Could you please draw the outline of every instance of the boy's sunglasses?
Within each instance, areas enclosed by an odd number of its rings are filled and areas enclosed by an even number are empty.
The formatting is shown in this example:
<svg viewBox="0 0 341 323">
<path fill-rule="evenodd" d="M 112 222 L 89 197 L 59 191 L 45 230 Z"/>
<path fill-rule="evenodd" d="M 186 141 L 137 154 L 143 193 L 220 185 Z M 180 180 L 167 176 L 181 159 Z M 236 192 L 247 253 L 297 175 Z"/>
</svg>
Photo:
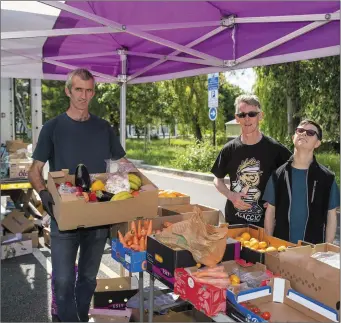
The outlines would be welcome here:
<svg viewBox="0 0 341 323">
<path fill-rule="evenodd" d="M 246 118 L 244 117 L 248 116 L 252 118 L 255 117 L 260 113 L 255 111 L 251 111 L 247 113 L 243 112 L 236 114 L 238 117 L 239 118 Z"/>
<path fill-rule="evenodd" d="M 313 137 L 315 134 L 318 138 L 319 140 L 320 138 L 320 137 L 318 133 L 314 130 L 307 129 L 301 128 L 296 128 L 296 133 L 299 134 L 303 134 L 304 132 L 308 135 L 307 136 Z"/>
</svg>

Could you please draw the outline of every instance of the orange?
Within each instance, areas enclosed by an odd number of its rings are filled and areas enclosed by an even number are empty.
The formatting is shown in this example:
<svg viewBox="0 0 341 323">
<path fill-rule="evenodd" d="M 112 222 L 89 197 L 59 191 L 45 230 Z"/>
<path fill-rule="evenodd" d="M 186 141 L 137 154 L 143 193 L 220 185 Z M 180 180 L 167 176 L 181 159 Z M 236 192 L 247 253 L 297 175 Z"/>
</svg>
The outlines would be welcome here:
<svg viewBox="0 0 341 323">
<path fill-rule="evenodd" d="M 249 241 L 251 239 L 251 235 L 247 232 L 244 232 L 241 236 L 244 240 L 245 241 Z"/>
<path fill-rule="evenodd" d="M 260 249 L 264 249 L 267 248 L 267 242 L 263 241 L 259 242 L 259 247 Z"/>
<path fill-rule="evenodd" d="M 253 241 L 250 241 L 250 248 L 254 249 L 258 249 L 259 245 L 259 242 L 255 240 L 251 240 Z"/>
<path fill-rule="evenodd" d="M 282 246 L 284 245 L 281 246 L 276 249 L 280 252 L 286 250 L 286 246 Z"/>
<path fill-rule="evenodd" d="M 267 248 L 266 251 L 267 252 L 273 251 L 277 251 L 278 250 L 274 247 L 271 246 Z"/>
</svg>

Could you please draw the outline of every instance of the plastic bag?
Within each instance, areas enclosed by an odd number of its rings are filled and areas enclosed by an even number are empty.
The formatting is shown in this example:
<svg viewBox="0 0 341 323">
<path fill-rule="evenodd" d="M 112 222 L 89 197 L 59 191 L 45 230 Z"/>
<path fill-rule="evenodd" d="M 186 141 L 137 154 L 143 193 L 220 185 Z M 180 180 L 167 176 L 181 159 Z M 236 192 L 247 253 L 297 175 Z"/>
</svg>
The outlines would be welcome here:
<svg viewBox="0 0 341 323">
<path fill-rule="evenodd" d="M 123 191 L 130 191 L 130 185 L 128 175 L 127 173 L 115 173 L 109 175 L 105 186 L 105 190 L 113 194 L 116 194 Z"/>
<path fill-rule="evenodd" d="M 73 187 L 68 186 L 63 183 L 58 187 L 58 190 L 59 194 L 72 194 L 77 192 L 77 188 L 73 186 Z"/>
<path fill-rule="evenodd" d="M 312 255 L 311 257 L 322 262 L 327 264 L 338 269 L 340 269 L 340 255 L 341 254 L 329 251 L 327 252 L 318 252 Z"/>
<path fill-rule="evenodd" d="M 243 283 L 246 283 L 249 288 L 255 288 L 260 287 L 263 281 L 272 278 L 265 272 L 258 271 L 256 272 L 246 272 L 241 269 L 236 268 L 231 272 L 234 274 L 238 276 Z"/>
<path fill-rule="evenodd" d="M 111 159 L 107 159 L 106 161 L 105 159 L 106 165 L 106 173 L 112 173 L 110 174 L 117 173 L 128 173 L 132 171 L 136 171 L 136 167 L 130 162 L 124 162 Z"/>
</svg>

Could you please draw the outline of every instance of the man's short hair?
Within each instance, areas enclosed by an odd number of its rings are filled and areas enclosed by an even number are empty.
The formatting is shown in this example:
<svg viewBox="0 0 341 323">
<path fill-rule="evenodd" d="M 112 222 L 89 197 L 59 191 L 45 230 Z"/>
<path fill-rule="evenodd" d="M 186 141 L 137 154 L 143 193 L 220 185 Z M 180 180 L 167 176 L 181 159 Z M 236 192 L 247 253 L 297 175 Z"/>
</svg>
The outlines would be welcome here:
<svg viewBox="0 0 341 323">
<path fill-rule="evenodd" d="M 320 125 L 316 122 L 309 119 L 305 119 L 301 121 L 298 126 L 302 126 L 308 124 L 310 124 L 316 127 L 318 131 L 318 139 L 321 140 L 322 140 L 322 129 Z"/>
<path fill-rule="evenodd" d="M 83 80 L 88 80 L 92 79 L 94 83 L 94 87 L 95 85 L 95 79 L 92 73 L 86 69 L 80 68 L 79 68 L 72 71 L 68 74 L 67 79 L 65 86 L 71 93 L 72 85 L 72 79 L 74 76 L 78 76 L 79 77 Z"/>
<path fill-rule="evenodd" d="M 255 95 L 250 95 L 245 94 L 238 96 L 235 100 L 235 113 L 239 113 L 239 104 L 243 102 L 249 105 L 255 106 L 261 109 L 260 101 L 258 97 Z"/>
</svg>

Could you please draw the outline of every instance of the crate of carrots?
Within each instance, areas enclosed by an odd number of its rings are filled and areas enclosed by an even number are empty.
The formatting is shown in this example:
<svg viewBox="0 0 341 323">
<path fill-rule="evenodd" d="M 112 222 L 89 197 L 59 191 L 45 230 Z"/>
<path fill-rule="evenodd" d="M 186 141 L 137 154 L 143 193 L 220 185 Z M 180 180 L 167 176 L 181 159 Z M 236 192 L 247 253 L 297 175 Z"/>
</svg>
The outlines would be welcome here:
<svg viewBox="0 0 341 323">
<path fill-rule="evenodd" d="M 163 228 L 167 227 L 172 224 L 172 223 L 159 218 L 151 220 L 148 219 L 132 221 L 120 227 L 117 231 L 112 228 L 111 233 L 113 237 L 114 231 L 117 236 L 112 238 L 112 258 L 119 262 L 130 272 L 140 272 L 146 270 L 146 258 L 147 240 L 147 236 L 161 232 Z"/>
</svg>

